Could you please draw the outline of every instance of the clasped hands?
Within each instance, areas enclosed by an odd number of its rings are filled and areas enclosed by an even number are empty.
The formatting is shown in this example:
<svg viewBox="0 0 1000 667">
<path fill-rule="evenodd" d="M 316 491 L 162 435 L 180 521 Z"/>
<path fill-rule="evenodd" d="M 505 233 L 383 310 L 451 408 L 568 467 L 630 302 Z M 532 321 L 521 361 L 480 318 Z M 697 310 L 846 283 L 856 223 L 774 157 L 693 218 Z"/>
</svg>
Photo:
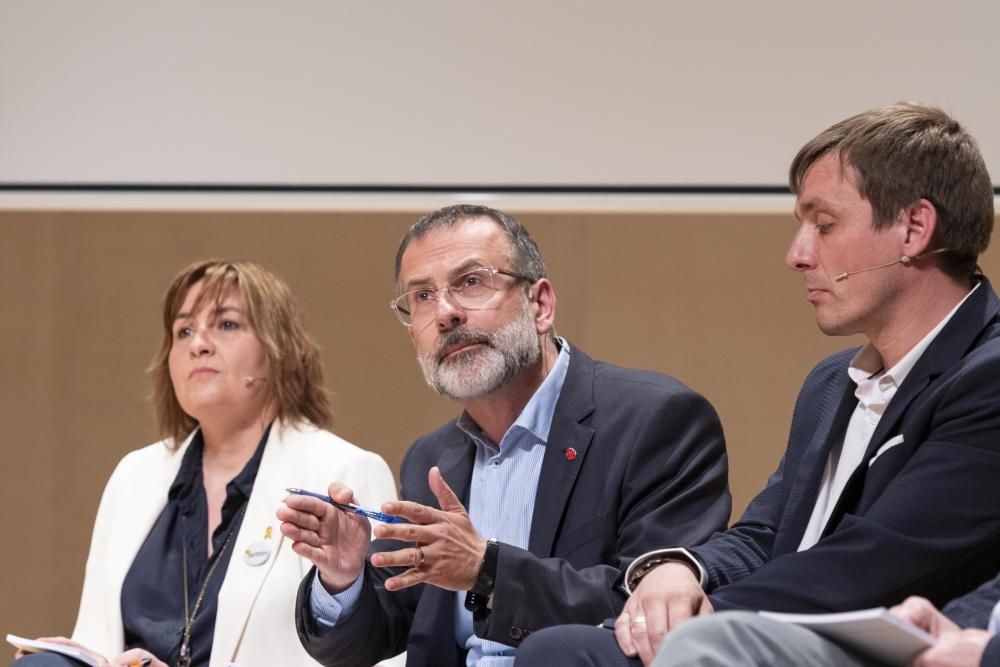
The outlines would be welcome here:
<svg viewBox="0 0 1000 667">
<path fill-rule="evenodd" d="M 468 590 L 473 586 L 485 553 L 486 543 L 473 526 L 465 508 L 444 480 L 438 468 L 433 466 L 428 473 L 428 483 L 441 509 L 406 501 L 391 501 L 381 504 L 381 512 L 405 518 L 409 523 L 379 524 L 372 530 L 366 518 L 337 509 L 331 504 L 303 495 L 290 495 L 277 512 L 281 532 L 292 541 L 292 550 L 316 565 L 321 582 L 332 595 L 346 590 L 362 573 L 372 533 L 379 538 L 411 542 L 414 546 L 371 554 L 370 561 L 374 567 L 405 567 L 405 571 L 384 581 L 385 590 L 395 591 L 423 583 L 454 591 Z M 352 490 L 337 481 L 327 491 L 333 500 L 342 503 L 354 502 Z"/>
<path fill-rule="evenodd" d="M 712 606 L 691 568 L 680 562 L 669 562 L 654 568 L 643 578 L 630 597 L 615 622 L 615 635 L 621 649 L 627 656 L 639 658 L 645 666 L 649 664 L 666 634 L 691 617 L 714 612 Z M 990 637 L 987 631 L 979 629 L 961 629 L 924 598 L 911 596 L 902 603 L 891 608 L 890 612 L 938 639 L 935 645 L 919 654 L 910 667 L 977 667 Z"/>
</svg>

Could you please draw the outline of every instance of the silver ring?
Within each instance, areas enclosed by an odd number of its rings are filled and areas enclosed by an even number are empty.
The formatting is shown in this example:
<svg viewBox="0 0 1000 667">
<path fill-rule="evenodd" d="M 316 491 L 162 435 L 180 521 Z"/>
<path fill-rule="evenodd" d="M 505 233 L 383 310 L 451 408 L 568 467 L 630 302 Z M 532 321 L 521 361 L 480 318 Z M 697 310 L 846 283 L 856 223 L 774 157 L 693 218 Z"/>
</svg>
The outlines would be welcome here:
<svg viewBox="0 0 1000 667">
<path fill-rule="evenodd" d="M 631 623 L 633 625 L 645 625 L 647 622 L 646 617 L 641 615 L 634 618 Z"/>
<path fill-rule="evenodd" d="M 413 567 L 418 567 L 422 565 L 425 561 L 425 557 L 424 553 L 419 545 L 415 545 L 415 550 L 416 548 L 418 558 Z"/>
</svg>

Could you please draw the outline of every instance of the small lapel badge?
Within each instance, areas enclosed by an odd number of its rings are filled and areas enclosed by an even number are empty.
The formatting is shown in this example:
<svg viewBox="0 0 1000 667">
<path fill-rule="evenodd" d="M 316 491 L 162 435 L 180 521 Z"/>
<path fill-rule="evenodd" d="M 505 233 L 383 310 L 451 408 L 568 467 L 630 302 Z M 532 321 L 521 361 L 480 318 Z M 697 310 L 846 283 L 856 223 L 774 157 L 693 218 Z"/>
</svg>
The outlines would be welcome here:
<svg viewBox="0 0 1000 667">
<path fill-rule="evenodd" d="M 267 562 L 271 554 L 271 545 L 269 541 L 272 537 L 272 526 L 267 526 L 265 533 L 264 539 L 253 542 L 244 550 L 244 560 L 246 564 L 252 567 L 259 566 Z"/>
<path fill-rule="evenodd" d="M 253 567 L 262 565 L 267 562 L 271 554 L 271 548 L 269 544 L 263 540 L 252 542 L 244 551 L 244 560 L 246 564 Z"/>
<path fill-rule="evenodd" d="M 564 450 L 565 456 L 568 461 L 574 461 L 577 457 L 577 452 L 575 448 L 569 447 Z"/>
</svg>

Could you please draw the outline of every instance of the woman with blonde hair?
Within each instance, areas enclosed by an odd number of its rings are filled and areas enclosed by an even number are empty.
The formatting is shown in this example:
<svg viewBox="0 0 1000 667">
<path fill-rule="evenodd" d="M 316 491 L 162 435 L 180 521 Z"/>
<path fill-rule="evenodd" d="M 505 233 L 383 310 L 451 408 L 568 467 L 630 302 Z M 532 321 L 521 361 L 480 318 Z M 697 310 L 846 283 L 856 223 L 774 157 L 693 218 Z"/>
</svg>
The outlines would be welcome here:
<svg viewBox="0 0 1000 667">
<path fill-rule="evenodd" d="M 349 480 L 360 504 L 375 507 L 396 496 L 392 474 L 380 456 L 357 448 L 326 430 L 332 416 L 316 346 L 305 330 L 302 315 L 286 284 L 256 263 L 211 260 L 184 268 L 168 288 L 163 305 L 164 340 L 151 368 L 157 417 L 165 439 L 126 455 L 113 472 L 102 497 L 94 529 L 78 617 L 71 643 L 84 649 L 102 665 L 221 666 L 237 663 L 243 667 L 316 666 L 299 642 L 293 623 L 296 588 L 311 566 L 282 538 L 274 512 L 291 487 L 324 490 L 331 479 Z M 79 664 L 50 652 L 20 658 L 18 667 Z"/>
</svg>

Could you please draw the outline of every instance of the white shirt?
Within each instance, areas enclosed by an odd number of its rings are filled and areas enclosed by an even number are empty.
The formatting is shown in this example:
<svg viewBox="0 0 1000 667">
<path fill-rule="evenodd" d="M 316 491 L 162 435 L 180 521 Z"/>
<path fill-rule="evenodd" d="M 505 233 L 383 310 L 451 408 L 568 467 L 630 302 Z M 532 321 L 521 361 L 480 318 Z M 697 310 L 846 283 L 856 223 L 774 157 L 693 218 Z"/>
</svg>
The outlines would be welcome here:
<svg viewBox="0 0 1000 667">
<path fill-rule="evenodd" d="M 855 393 L 858 403 L 850 419 L 843 442 L 832 448 L 828 458 L 819 493 L 808 524 L 797 551 L 807 550 L 818 542 L 849 479 L 861 463 L 875 429 L 893 397 L 913 367 L 939 333 L 965 301 L 978 288 L 978 284 L 920 341 L 888 371 L 884 371 L 882 357 L 869 342 L 854 357 L 847 371 L 848 375 L 857 386 Z"/>
</svg>

